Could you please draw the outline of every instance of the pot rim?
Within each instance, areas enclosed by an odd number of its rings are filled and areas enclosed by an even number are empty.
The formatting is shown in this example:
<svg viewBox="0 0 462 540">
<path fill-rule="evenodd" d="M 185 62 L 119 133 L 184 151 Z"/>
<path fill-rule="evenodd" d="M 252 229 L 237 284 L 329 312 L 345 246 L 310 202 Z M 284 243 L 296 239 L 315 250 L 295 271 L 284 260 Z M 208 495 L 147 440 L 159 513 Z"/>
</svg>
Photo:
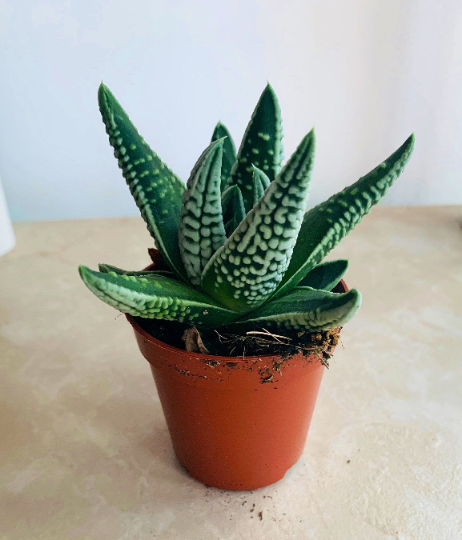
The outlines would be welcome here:
<svg viewBox="0 0 462 540">
<path fill-rule="evenodd" d="M 271 359 L 278 358 L 282 355 L 267 354 L 269 355 L 247 356 L 243 358 L 239 356 L 225 356 L 190 352 L 167 344 L 155 338 L 143 329 L 137 322 L 133 316 L 129 314 L 125 314 L 126 318 L 133 328 L 135 332 L 141 335 L 143 339 L 160 348 L 177 354 L 181 356 L 186 356 L 190 358 L 194 358 L 199 360 L 210 359 L 216 359 L 223 363 L 243 363 L 254 362 L 266 359 Z M 344 292 L 348 292 L 348 287 L 343 279 L 342 279 L 336 287 L 342 288 Z"/>
</svg>

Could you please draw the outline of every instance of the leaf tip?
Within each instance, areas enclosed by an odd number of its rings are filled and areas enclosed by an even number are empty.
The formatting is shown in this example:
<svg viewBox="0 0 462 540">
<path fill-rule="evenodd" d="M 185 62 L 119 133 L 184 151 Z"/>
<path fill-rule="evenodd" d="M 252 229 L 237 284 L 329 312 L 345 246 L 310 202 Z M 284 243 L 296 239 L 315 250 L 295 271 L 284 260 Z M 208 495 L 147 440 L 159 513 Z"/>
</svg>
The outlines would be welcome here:
<svg viewBox="0 0 462 540">
<path fill-rule="evenodd" d="M 267 82 L 267 83 L 261 97 L 263 98 L 265 96 L 269 96 L 271 97 L 273 101 L 278 102 L 277 96 L 275 91 L 274 89 L 268 81 Z"/>
<path fill-rule="evenodd" d="M 414 148 L 415 142 L 415 132 L 412 132 L 410 136 L 407 138 L 398 151 L 400 150 L 408 153 L 409 157 L 412 153 Z"/>
<path fill-rule="evenodd" d="M 113 95 L 107 86 L 106 87 L 102 81 L 98 89 L 98 103 L 101 114 L 108 113 L 111 109 L 111 101 L 114 101 L 115 99 Z"/>
<path fill-rule="evenodd" d="M 362 301 L 362 297 L 361 293 L 358 289 L 352 288 L 354 289 L 350 289 L 346 294 L 345 292 L 345 298 L 350 306 L 350 309 L 355 312 L 354 313 L 358 310 L 361 305 Z"/>
<path fill-rule="evenodd" d="M 81 278 L 87 285 L 92 276 L 92 272 L 91 269 L 83 265 L 79 265 L 78 270 Z"/>
</svg>

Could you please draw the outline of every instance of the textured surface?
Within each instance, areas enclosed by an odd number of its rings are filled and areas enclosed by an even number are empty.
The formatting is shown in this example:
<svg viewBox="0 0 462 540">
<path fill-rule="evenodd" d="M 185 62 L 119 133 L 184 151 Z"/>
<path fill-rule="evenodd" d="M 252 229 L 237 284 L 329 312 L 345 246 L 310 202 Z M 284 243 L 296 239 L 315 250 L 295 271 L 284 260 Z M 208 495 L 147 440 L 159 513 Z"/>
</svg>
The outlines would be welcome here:
<svg viewBox="0 0 462 540">
<path fill-rule="evenodd" d="M 228 308 L 245 313 L 262 304 L 272 293 L 280 282 L 289 264 L 291 257 L 303 219 L 310 184 L 315 145 L 314 131 L 305 136 L 280 173 L 264 193 L 262 197 L 246 216 L 233 233 L 208 262 L 203 272 L 201 286 L 203 290 Z"/>
<path fill-rule="evenodd" d="M 140 219 L 19 224 L 16 228 L 18 246 L 0 260 L 0 402 L 0 466 L 0 540 L 184 540 L 287 540 L 459 540 L 462 536 L 462 513 L 460 499 L 462 484 L 462 334 L 461 330 L 462 308 L 462 207 L 397 209 L 378 207 L 330 256 L 350 258 L 346 281 L 363 292 L 363 307 L 342 333 L 344 348 L 339 347 L 330 370 L 325 374 L 304 455 L 282 482 L 254 493 L 224 493 L 194 482 L 175 460 L 148 365 L 136 348 L 132 332 L 124 318 L 89 294 L 77 275 L 76 265 L 82 262 L 93 267 L 102 259 L 124 268 L 141 268 L 150 263 L 145 248 L 152 243 Z"/>
<path fill-rule="evenodd" d="M 84 266 L 80 266 L 79 271 L 81 278 L 87 286 L 99 299 L 122 312 L 146 318 L 155 318 L 178 321 L 197 325 L 202 324 L 209 328 L 213 328 L 233 321 L 237 318 L 237 314 L 215 304 L 211 298 L 179 281 L 157 273 L 144 273 L 140 276 L 112 272 L 100 272 L 94 271 Z"/>
<path fill-rule="evenodd" d="M 189 280 L 194 285 L 200 285 L 202 271 L 214 252 L 222 246 L 226 239 L 222 210 L 220 187 L 221 183 L 221 169 L 223 153 L 223 139 L 212 143 L 204 152 L 194 167 L 188 180 L 182 201 L 183 205 L 181 209 L 178 240 L 181 254 Z"/>
<path fill-rule="evenodd" d="M 228 181 L 229 185 L 236 184 L 241 188 L 247 213 L 253 206 L 253 171 L 252 164 L 261 169 L 273 180 L 279 172 L 283 158 L 282 129 L 281 113 L 277 97 L 269 83 L 260 97 L 247 127 L 238 151 L 237 160 L 231 171 L 231 176 Z"/>
<path fill-rule="evenodd" d="M 119 166 L 135 201 L 148 228 L 164 258 L 179 276 L 185 277 L 185 271 L 181 259 L 178 241 L 178 225 L 182 202 L 182 197 L 185 187 L 181 180 L 163 163 L 156 153 L 152 151 L 130 120 L 127 114 L 107 87 L 101 84 L 98 91 L 98 100 L 101 114 L 112 147 Z"/>
<path fill-rule="evenodd" d="M 313 267 L 319 262 L 354 228 L 371 209 L 381 199 L 403 171 L 412 154 L 414 146 L 414 133 L 395 152 L 379 165 L 356 182 L 346 187 L 341 191 L 332 196 L 326 201 L 309 210 L 305 215 L 289 266 L 283 279 L 274 296 L 281 296 L 300 282 Z"/>
</svg>

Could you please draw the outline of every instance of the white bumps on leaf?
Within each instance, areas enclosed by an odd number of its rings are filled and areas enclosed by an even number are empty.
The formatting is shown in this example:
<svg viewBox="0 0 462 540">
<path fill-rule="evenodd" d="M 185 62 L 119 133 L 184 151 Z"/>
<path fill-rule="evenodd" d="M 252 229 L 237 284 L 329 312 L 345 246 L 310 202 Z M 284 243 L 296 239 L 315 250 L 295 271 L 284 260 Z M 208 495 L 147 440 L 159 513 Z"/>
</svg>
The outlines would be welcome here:
<svg viewBox="0 0 462 540">
<path fill-rule="evenodd" d="M 305 201 L 309 186 L 314 148 L 314 133 L 310 132 L 304 139 L 279 175 L 269 186 L 259 201 L 247 215 L 227 241 L 212 257 L 204 270 L 202 278 L 202 288 L 228 307 L 237 311 L 247 311 L 263 303 L 280 282 L 289 263 L 293 247 L 297 237 L 305 207 Z M 218 276 L 225 273 L 223 268 L 233 276 L 230 282 L 219 289 L 219 295 L 213 284 Z M 246 296 L 236 296 L 235 291 L 242 288 L 248 288 L 256 294 Z M 296 187 L 295 193 L 289 194 L 288 189 Z M 276 268 L 270 272 L 269 268 L 276 261 Z M 280 200 L 285 201 L 286 206 L 281 205 Z"/>
<path fill-rule="evenodd" d="M 223 220 L 220 194 L 221 176 L 221 167 L 223 152 L 223 140 L 220 139 L 211 143 L 201 156 L 192 171 L 183 196 L 183 205 L 180 216 L 179 235 L 179 244 L 181 256 L 190 282 L 196 286 L 200 285 L 202 271 L 213 253 L 222 246 L 226 239 Z"/>
</svg>

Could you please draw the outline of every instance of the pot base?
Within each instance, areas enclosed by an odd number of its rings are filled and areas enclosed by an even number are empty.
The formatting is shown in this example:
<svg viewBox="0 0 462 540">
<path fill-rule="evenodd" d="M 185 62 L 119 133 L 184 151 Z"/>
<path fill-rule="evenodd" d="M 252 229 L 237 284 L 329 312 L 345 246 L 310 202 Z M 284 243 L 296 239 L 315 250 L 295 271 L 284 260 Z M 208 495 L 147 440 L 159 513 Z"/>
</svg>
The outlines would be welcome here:
<svg viewBox="0 0 462 540">
<path fill-rule="evenodd" d="M 217 489 L 229 491 L 252 491 L 272 485 L 282 480 L 291 469 L 296 466 L 301 456 L 301 454 L 294 463 L 288 467 L 284 473 L 274 475 L 271 477 L 267 476 L 264 481 L 256 482 L 250 482 L 233 484 L 228 481 L 225 481 L 209 483 L 210 479 L 201 477 L 200 475 L 196 475 L 192 472 L 179 460 L 181 464 L 189 475 L 196 480 L 208 487 L 212 487 Z"/>
</svg>

